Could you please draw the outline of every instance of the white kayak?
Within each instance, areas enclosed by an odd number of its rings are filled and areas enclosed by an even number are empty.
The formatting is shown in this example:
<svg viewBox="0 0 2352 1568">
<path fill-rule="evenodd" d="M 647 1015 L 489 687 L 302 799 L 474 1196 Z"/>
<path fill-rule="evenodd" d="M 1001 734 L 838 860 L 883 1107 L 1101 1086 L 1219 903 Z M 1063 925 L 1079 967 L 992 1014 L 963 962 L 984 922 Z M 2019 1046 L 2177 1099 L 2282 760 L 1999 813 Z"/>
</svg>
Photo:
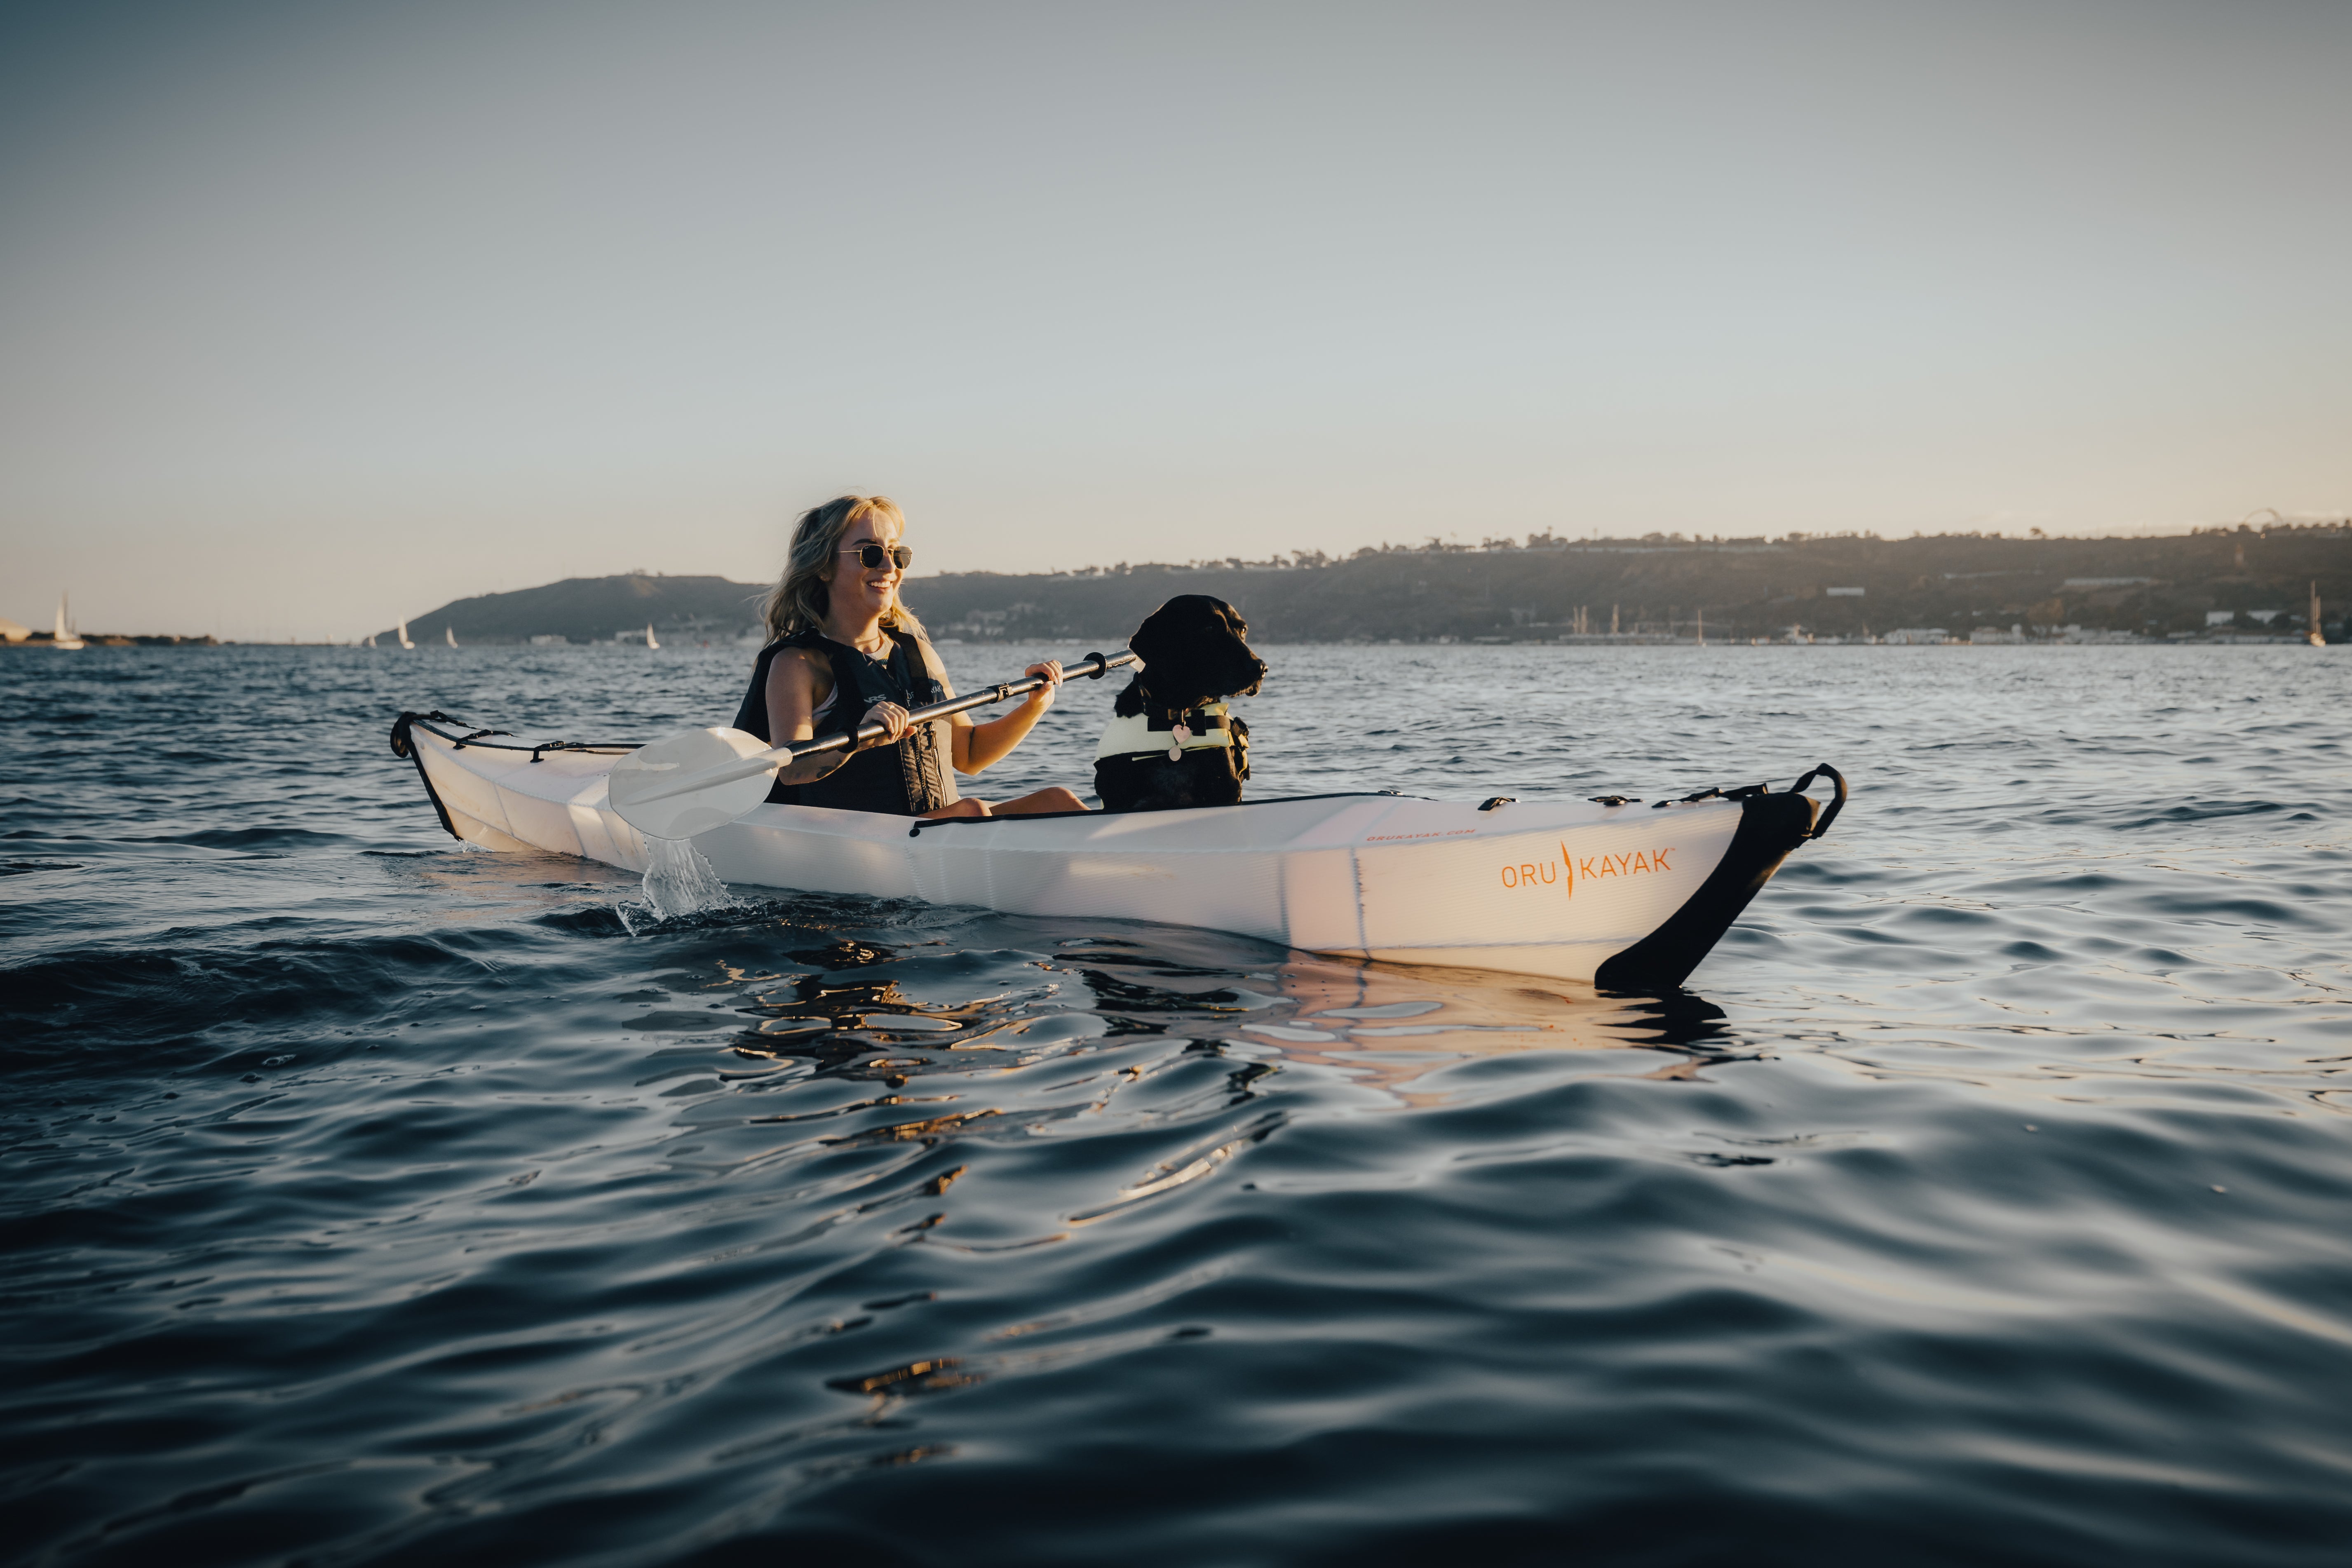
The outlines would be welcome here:
<svg viewBox="0 0 2352 1568">
<path fill-rule="evenodd" d="M 1382 793 L 1307 796 L 1178 811 L 930 821 L 825 808 L 766 804 L 689 840 L 720 879 L 732 884 L 972 905 L 1020 915 L 1156 921 L 1231 931 L 1307 951 L 1376 960 L 1506 971 L 1643 992 L 1679 986 L 1794 847 L 1826 831 L 1846 795 L 1837 772 L 1822 763 L 1783 794 L 1758 785 L 1655 804 L 1624 800 L 1454 803 Z M 394 753 L 413 760 L 446 829 L 458 838 L 496 851 L 550 851 L 645 871 L 649 843 L 607 804 L 607 773 L 629 745 L 518 744 L 438 714 L 404 713 L 392 731 Z M 1815 803 L 1801 793 L 1818 775 L 1832 780 L 1837 798 L 1815 824 Z"/>
</svg>

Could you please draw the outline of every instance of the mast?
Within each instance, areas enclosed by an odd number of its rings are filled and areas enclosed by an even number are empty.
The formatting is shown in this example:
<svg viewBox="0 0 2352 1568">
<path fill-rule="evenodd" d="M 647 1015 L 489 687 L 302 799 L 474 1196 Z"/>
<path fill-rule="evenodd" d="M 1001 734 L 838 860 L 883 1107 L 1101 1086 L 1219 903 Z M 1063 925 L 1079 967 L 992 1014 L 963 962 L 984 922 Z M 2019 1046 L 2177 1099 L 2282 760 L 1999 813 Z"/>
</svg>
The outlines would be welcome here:
<svg viewBox="0 0 2352 1568">
<path fill-rule="evenodd" d="M 56 617 L 52 647 L 58 649 L 72 650 L 83 648 L 85 644 L 72 628 L 67 595 L 61 593 Z"/>
</svg>

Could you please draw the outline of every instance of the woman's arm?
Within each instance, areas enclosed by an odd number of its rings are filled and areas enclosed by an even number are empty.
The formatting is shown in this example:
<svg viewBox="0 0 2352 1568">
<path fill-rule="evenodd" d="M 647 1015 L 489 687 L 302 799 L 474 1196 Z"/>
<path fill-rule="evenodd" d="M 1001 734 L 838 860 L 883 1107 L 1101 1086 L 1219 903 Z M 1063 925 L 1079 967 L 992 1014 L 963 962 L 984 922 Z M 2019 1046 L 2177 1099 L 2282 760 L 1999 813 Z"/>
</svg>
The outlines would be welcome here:
<svg viewBox="0 0 2352 1568">
<path fill-rule="evenodd" d="M 1002 717 L 983 724 L 974 724 L 966 714 L 959 713 L 952 717 L 953 764 L 959 773 L 974 776 L 1013 751 L 1051 706 L 1063 676 L 1058 660 L 1029 666 L 1024 675 L 1045 677 L 1048 682 L 1030 693 L 1019 708 Z"/>
<path fill-rule="evenodd" d="M 772 745 L 797 744 L 815 738 L 814 714 L 833 686 L 828 662 L 803 649 L 787 649 L 772 660 L 765 692 Z M 776 772 L 776 780 L 786 784 L 805 784 L 825 776 L 844 764 L 850 752 L 837 751 L 795 761 Z M 908 730 L 906 710 L 893 703 L 877 703 L 863 716 L 856 727 L 879 720 L 890 727 L 887 734 L 870 745 L 894 745 Z M 838 710 L 826 717 L 828 733 L 845 726 Z"/>
</svg>

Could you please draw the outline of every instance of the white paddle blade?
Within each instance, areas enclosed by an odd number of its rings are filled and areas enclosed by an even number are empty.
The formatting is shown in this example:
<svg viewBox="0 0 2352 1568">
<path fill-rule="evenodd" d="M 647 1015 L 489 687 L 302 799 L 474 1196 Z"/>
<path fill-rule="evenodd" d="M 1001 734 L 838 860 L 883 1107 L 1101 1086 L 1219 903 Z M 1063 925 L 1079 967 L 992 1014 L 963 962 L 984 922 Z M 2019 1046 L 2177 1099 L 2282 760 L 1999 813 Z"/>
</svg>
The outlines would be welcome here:
<svg viewBox="0 0 2352 1568">
<path fill-rule="evenodd" d="M 622 758 L 610 771 L 608 800 L 614 810 L 644 836 L 662 839 L 684 839 L 731 822 L 765 800 L 771 786 L 772 767 L 736 780 L 650 799 L 688 774 L 739 761 L 769 749 L 767 742 L 737 729 L 713 728 L 685 732 L 642 748 Z"/>
</svg>

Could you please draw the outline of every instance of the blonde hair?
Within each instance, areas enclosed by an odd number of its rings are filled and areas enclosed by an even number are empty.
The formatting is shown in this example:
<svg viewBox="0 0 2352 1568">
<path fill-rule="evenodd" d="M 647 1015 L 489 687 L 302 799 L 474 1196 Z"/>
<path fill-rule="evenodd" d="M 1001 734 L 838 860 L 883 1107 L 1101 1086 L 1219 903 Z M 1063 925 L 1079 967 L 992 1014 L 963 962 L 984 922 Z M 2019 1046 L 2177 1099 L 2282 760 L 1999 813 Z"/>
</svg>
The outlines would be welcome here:
<svg viewBox="0 0 2352 1568">
<path fill-rule="evenodd" d="M 835 562 L 843 541 L 856 525 L 872 519 L 887 519 L 902 536 L 906 520 L 897 504 L 884 496 L 845 495 L 803 512 L 796 521 L 782 575 L 762 601 L 761 615 L 771 642 L 822 625 L 828 607 L 830 587 L 824 575 Z M 923 635 L 923 628 L 916 616 L 894 595 L 892 606 L 880 616 L 883 625 Z"/>
</svg>

